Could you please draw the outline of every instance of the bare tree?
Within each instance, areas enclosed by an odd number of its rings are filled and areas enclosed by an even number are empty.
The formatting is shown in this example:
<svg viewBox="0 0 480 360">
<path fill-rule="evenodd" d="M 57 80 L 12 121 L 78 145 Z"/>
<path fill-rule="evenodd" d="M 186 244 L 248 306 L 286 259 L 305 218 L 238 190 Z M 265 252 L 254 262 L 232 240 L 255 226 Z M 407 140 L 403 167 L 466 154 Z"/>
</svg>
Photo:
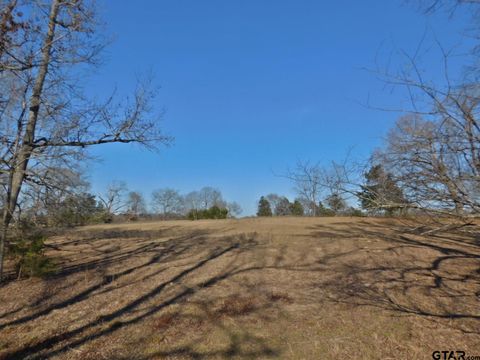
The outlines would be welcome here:
<svg viewBox="0 0 480 360">
<path fill-rule="evenodd" d="M 266 196 L 265 197 L 270 204 L 273 212 L 274 214 L 277 207 L 279 202 L 280 202 L 282 198 L 280 195 L 273 193 L 271 193 Z"/>
<path fill-rule="evenodd" d="M 333 194 L 328 196 L 325 200 L 326 203 L 332 211 L 336 214 L 340 213 L 340 212 L 345 210 L 347 207 L 347 205 L 344 199 L 337 193 L 333 193 Z"/>
<path fill-rule="evenodd" d="M 395 196 L 382 204 L 373 204 L 381 209 L 412 208 L 425 212 L 457 217 L 462 220 L 474 216 L 478 216 L 479 205 L 480 165 L 480 124 L 479 120 L 480 86 L 478 79 L 479 71 L 479 32 L 478 21 L 480 14 L 480 0 L 411 0 L 407 2 L 418 4 L 423 12 L 430 13 L 442 10 L 453 16 L 459 7 L 468 6 L 473 19 L 473 24 L 464 35 L 470 33 L 477 41 L 471 52 L 462 50 L 462 54 L 456 54 L 442 46 L 439 40 L 435 39 L 435 46 L 428 47 L 431 56 L 435 50 L 442 70 L 430 77 L 428 75 L 432 64 L 421 64 L 421 54 L 425 49 L 426 33 L 412 56 L 401 50 L 400 54 L 405 60 L 398 72 L 391 72 L 388 65 L 376 72 L 386 84 L 396 88 L 405 90 L 406 98 L 411 103 L 409 108 L 394 109 L 406 115 L 401 117 L 387 136 L 384 147 L 376 152 L 373 157 L 373 165 L 385 168 L 389 176 L 386 180 L 401 190 L 403 196 Z M 452 73 L 449 60 L 454 57 L 456 62 L 464 60 L 464 68 L 460 74 Z M 372 196 L 360 200 L 371 206 Z"/>
<path fill-rule="evenodd" d="M 191 210 L 198 210 L 201 208 L 202 204 L 202 200 L 200 195 L 198 191 L 192 191 L 184 196 L 184 208 L 185 212 L 187 212 Z"/>
<path fill-rule="evenodd" d="M 467 121 L 460 120 L 458 123 L 449 116 L 436 121 L 427 121 L 415 115 L 400 118 L 395 128 L 390 131 L 385 149 L 377 151 L 376 156 L 378 163 L 382 163 L 394 176 L 395 181 L 403 190 L 408 201 L 408 206 L 457 216 L 474 215 L 480 211 L 480 128 L 475 117 L 469 116 Z M 465 110 L 465 115 L 472 114 L 471 110 Z"/>
<path fill-rule="evenodd" d="M 406 0 L 410 3 L 415 3 L 419 5 L 420 9 L 426 13 L 432 13 L 441 9 L 444 9 L 450 13 L 454 13 L 456 9 L 460 6 L 465 5 L 480 5 L 480 0 Z"/>
<path fill-rule="evenodd" d="M 398 71 L 379 70 L 378 73 L 387 84 L 399 89 L 403 89 L 411 106 L 401 111 L 407 115 L 401 117 L 387 136 L 385 147 L 377 152 L 374 159 L 377 164 L 382 164 L 404 191 L 407 206 L 427 211 L 462 217 L 477 216 L 479 209 L 480 167 L 480 85 L 476 79 L 462 74 L 451 75 L 450 60 L 455 54 L 445 48 L 436 40 L 436 47 L 430 48 L 430 52 L 436 51 L 443 71 L 428 77 L 429 72 L 419 59 L 421 44 L 413 55 L 402 52 L 406 64 Z M 456 61 L 463 59 L 467 62 L 470 58 L 455 56 Z M 455 2 L 460 5 L 465 2 Z"/>
<path fill-rule="evenodd" d="M 292 205 L 289 200 L 285 197 L 281 197 L 277 204 L 273 207 L 273 211 L 274 215 L 279 216 L 288 216 L 292 214 Z"/>
<path fill-rule="evenodd" d="M 225 204 L 228 211 L 228 215 L 231 217 L 234 217 L 239 216 L 242 212 L 243 211 L 240 205 L 236 202 L 229 202 Z"/>
<path fill-rule="evenodd" d="M 126 206 L 124 196 L 127 191 L 127 186 L 125 182 L 114 181 L 108 185 L 105 193 L 97 196 L 105 208 L 106 212 L 111 215 L 116 214 L 122 209 Z"/>
<path fill-rule="evenodd" d="M 169 188 L 165 188 L 157 190 L 152 193 L 152 206 L 155 211 L 162 213 L 164 218 L 171 214 L 177 215 L 181 213 L 183 209 L 183 199 L 177 190 Z"/>
<path fill-rule="evenodd" d="M 201 200 L 202 208 L 207 209 L 213 206 L 225 207 L 225 203 L 221 194 L 220 190 L 216 189 L 212 187 L 203 187 L 198 193 Z"/>
<path fill-rule="evenodd" d="M 127 203 L 128 211 L 128 212 L 135 217 L 140 215 L 141 214 L 146 212 L 146 204 L 143 196 L 140 192 L 134 191 L 132 191 L 128 193 Z"/>
<path fill-rule="evenodd" d="M 318 204 L 322 193 L 325 189 L 326 183 L 326 175 L 325 170 L 321 167 L 319 163 L 311 164 L 307 161 L 298 161 L 294 169 L 288 169 L 284 176 L 292 181 L 294 185 L 294 189 L 300 198 L 302 198 L 306 200 L 305 204 L 308 209 L 311 216 L 318 216 Z"/>
<path fill-rule="evenodd" d="M 88 65 L 95 65 L 105 44 L 97 27 L 98 23 L 93 2 L 76 0 L 72 1 L 52 0 L 48 3 L 37 1 L 13 1 L 7 3 L 3 0 L 0 15 L 0 85 L 2 92 L 0 104 L 0 146 L 1 182 L 4 189 L 4 206 L 0 244 L 0 279 L 3 272 L 3 264 L 8 228 L 16 211 L 20 194 L 25 183 L 34 183 L 45 185 L 49 179 L 42 177 L 53 162 L 59 167 L 72 167 L 74 162 L 85 158 L 85 149 L 90 146 L 109 143 L 138 143 L 152 149 L 169 142 L 169 138 L 161 134 L 157 117 L 152 115 L 152 102 L 155 96 L 150 79 L 139 83 L 132 98 L 125 101 L 116 101 L 113 96 L 102 102 L 90 100 L 82 93 L 81 71 Z M 25 9 L 21 20 L 19 15 L 21 9 Z"/>
<path fill-rule="evenodd" d="M 41 177 L 46 180 L 41 184 L 30 182 L 26 182 L 23 186 L 22 192 L 19 197 L 17 204 L 17 211 L 15 214 L 16 221 L 25 221 L 38 225 L 45 225 L 50 223 L 49 218 L 51 213 L 69 196 L 74 196 L 88 192 L 90 185 L 84 178 L 82 171 L 62 168 L 50 167 L 43 169 Z"/>
</svg>

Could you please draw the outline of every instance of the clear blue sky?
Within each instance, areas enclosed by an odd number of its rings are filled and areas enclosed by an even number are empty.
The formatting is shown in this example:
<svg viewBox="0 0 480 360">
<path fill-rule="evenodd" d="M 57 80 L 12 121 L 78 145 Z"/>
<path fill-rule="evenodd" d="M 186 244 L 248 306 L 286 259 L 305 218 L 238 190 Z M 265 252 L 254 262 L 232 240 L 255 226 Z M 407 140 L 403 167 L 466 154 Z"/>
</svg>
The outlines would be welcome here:
<svg viewBox="0 0 480 360">
<path fill-rule="evenodd" d="M 429 34 L 427 44 L 435 35 L 447 48 L 459 42 L 468 19 L 467 14 L 459 14 L 452 20 L 442 13 L 427 17 L 399 0 L 337 0 L 333 1 L 297 0 L 140 0 L 135 1 L 102 1 L 100 6 L 108 31 L 117 38 L 107 51 L 105 64 L 92 80 L 91 92 L 108 93 L 114 85 L 124 92 L 133 87 L 136 74 L 152 69 L 161 88 L 156 106 L 166 109 L 163 125 L 166 132 L 176 138 L 173 147 L 163 149 L 160 154 L 150 153 L 131 145 L 108 146 L 95 149 L 94 154 L 102 156 L 103 161 L 92 165 L 89 169 L 93 192 L 102 191 L 111 180 L 125 180 L 131 190 L 140 190 L 148 199 L 152 190 L 163 187 L 171 187 L 186 192 L 206 186 L 218 187 L 227 199 L 239 202 L 247 215 L 254 213 L 260 195 L 275 192 L 293 197 L 291 183 L 272 174 L 280 173 L 299 159 L 324 162 L 343 158 L 348 148 L 354 145 L 354 156 L 367 157 L 399 115 L 373 110 L 359 104 L 368 100 L 379 106 L 393 106 L 403 103 L 402 94 L 385 90 L 383 84 L 362 68 L 375 66 L 375 59 L 386 63 L 390 49 L 395 48 L 413 52 L 425 32 Z M 426 63 L 437 64 L 439 59 L 427 53 L 422 60 Z M 394 56 L 393 65 L 401 64 Z"/>
</svg>

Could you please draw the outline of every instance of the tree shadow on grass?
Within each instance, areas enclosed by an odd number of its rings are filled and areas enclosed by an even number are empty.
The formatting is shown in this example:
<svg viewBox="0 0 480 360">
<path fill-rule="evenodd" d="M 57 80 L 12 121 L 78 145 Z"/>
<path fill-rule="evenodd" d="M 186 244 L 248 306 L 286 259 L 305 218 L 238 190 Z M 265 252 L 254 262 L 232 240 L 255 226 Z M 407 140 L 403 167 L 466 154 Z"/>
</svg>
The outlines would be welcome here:
<svg viewBox="0 0 480 360">
<path fill-rule="evenodd" d="M 340 238 L 358 239 L 362 246 L 366 256 L 336 264 L 336 277 L 320 285 L 329 291 L 331 301 L 357 306 L 373 306 L 400 314 L 416 315 L 433 320 L 448 319 L 457 329 L 467 333 L 480 334 L 480 315 L 478 308 L 480 297 L 480 247 L 475 245 L 477 237 L 475 231 L 456 231 L 426 236 L 412 234 L 406 227 L 396 226 L 373 225 L 369 223 L 364 228 L 362 224 L 350 224 L 340 229 L 322 226 L 314 230 L 314 236 L 321 238 Z"/>
<path fill-rule="evenodd" d="M 226 324 L 226 319 L 255 315 L 257 320 L 268 314 L 268 308 L 284 295 L 268 297 L 246 289 L 244 293 L 234 294 L 228 301 L 218 296 L 215 286 L 228 279 L 239 283 L 244 275 L 255 274 L 255 280 L 262 272 L 277 273 L 274 281 L 279 284 L 283 281 L 281 274 L 299 272 L 318 283 L 319 293 L 308 284 L 305 295 L 311 303 L 325 301 L 358 307 L 369 306 L 389 311 L 393 316 L 412 315 L 440 322 L 447 320 L 464 333 L 480 334 L 479 325 L 478 301 L 480 292 L 480 250 L 473 246 L 472 234 L 459 233 L 428 237 L 412 234 L 400 226 L 359 222 L 354 224 L 321 225 L 310 228 L 311 234 L 304 239 L 309 243 L 301 252 L 297 245 L 286 242 L 280 244 L 267 241 L 256 235 L 222 236 L 204 231 L 190 231 L 175 235 L 163 234 L 161 240 L 154 236 L 134 237 L 114 251 L 103 251 L 106 243 L 100 239 L 87 241 L 83 244 L 66 246 L 86 247 L 73 264 L 65 266 L 53 281 L 67 281 L 73 276 L 79 277 L 85 262 L 101 275 L 97 281 L 82 287 L 76 293 L 61 300 L 51 294 L 53 302 L 21 317 L 1 323 L 0 327 L 14 327 L 31 322 L 36 326 L 53 319 L 49 317 L 56 310 L 75 311 L 74 306 L 88 306 L 82 302 L 125 288 L 123 294 L 135 295 L 128 301 L 84 322 L 72 322 L 73 328 L 63 328 L 4 354 L 5 358 L 45 358 L 63 355 L 80 346 L 95 346 L 102 339 L 140 324 L 143 332 L 155 320 L 160 334 L 171 332 L 166 323 L 184 321 L 185 342 L 159 346 L 144 354 L 136 353 L 134 358 L 145 359 L 172 357 L 197 359 L 220 358 L 277 358 L 282 356 L 282 348 L 236 324 L 234 330 Z M 177 306 L 184 310 L 193 298 L 202 315 L 182 313 L 171 320 L 164 318 L 166 312 Z M 222 346 L 207 348 L 198 348 L 212 328 L 224 336 Z M 199 337 L 193 338 L 192 326 L 200 326 Z M 131 359 L 132 355 L 114 354 L 117 359 Z M 296 284 L 287 281 L 286 288 L 293 292 Z M 250 304 L 247 299 L 262 299 L 259 303 Z M 205 296 L 214 298 L 199 302 Z M 146 288 L 141 286 L 146 282 L 150 285 Z M 458 238 L 463 241 L 451 241 Z"/>
<path fill-rule="evenodd" d="M 198 247 L 204 244 L 204 238 L 208 233 L 204 231 L 195 231 L 186 235 L 176 237 L 162 242 L 150 240 L 157 236 L 161 236 L 163 232 L 155 231 L 144 239 L 138 238 L 138 232 L 128 232 L 122 238 L 107 236 L 107 239 L 115 239 L 122 242 L 117 251 L 110 253 L 99 252 L 98 247 L 104 246 L 92 239 L 101 239 L 97 236 L 91 236 L 84 239 L 79 235 L 79 239 L 75 240 L 75 246 L 79 245 L 83 247 L 78 251 L 86 254 L 75 259 L 75 264 L 60 264 L 60 269 L 53 275 L 46 279 L 45 291 L 33 302 L 29 306 L 33 308 L 44 304 L 59 292 L 51 291 L 52 284 L 57 285 L 76 273 L 84 272 L 91 268 L 96 273 L 102 273 L 103 275 L 100 281 L 86 288 L 80 292 L 60 302 L 56 302 L 38 311 L 8 322 L 0 323 L 0 330 L 8 326 L 24 323 L 49 314 L 53 311 L 61 309 L 86 299 L 92 294 L 101 289 L 108 291 L 105 287 L 114 281 L 142 269 L 157 265 L 161 262 L 167 263 L 173 260 L 178 260 L 194 246 Z M 150 254 L 150 258 L 145 262 L 135 266 L 122 267 L 119 271 L 113 272 L 105 270 L 111 265 L 120 264 L 137 256 L 145 256 Z M 0 319 L 19 311 L 24 307 L 0 315 Z M 56 243 L 57 247 L 72 245 L 71 241 Z M 136 234 L 132 241 L 125 242 L 132 234 Z M 71 288 L 73 284 L 66 282 L 65 288 Z M 55 286 L 62 291 L 62 287 Z M 118 234 L 117 230 L 111 233 Z M 104 236 L 106 231 L 101 231 Z"/>
<path fill-rule="evenodd" d="M 210 287 L 233 275 L 238 268 L 233 266 L 211 275 L 193 286 L 184 283 L 184 279 L 217 259 L 228 255 L 235 256 L 254 247 L 257 243 L 255 239 L 244 236 L 236 236 L 219 238 L 215 239 L 215 245 L 201 241 L 195 242 L 201 237 L 191 234 L 162 242 L 157 250 L 147 263 L 131 267 L 103 278 L 101 282 L 87 288 L 66 300 L 53 304 L 39 311 L 3 324 L 2 328 L 28 322 L 49 314 L 56 310 L 69 307 L 87 299 L 92 295 L 107 291 L 106 287 L 112 279 L 119 279 L 149 266 L 162 264 L 168 266 L 168 262 L 181 260 L 188 261 L 177 274 L 146 292 L 141 294 L 126 304 L 85 324 L 74 329 L 50 336 L 35 343 L 5 354 L 6 358 L 18 359 L 23 358 L 46 358 L 63 353 L 71 349 L 85 344 L 111 334 L 125 327 L 136 324 L 153 316 L 163 309 L 186 299 L 202 289 Z M 239 348 L 237 343 L 238 339 L 234 335 L 229 353 L 232 357 Z M 277 353 L 273 349 L 263 346 L 261 353 L 266 357 Z M 207 250 L 207 254 L 198 257 L 197 253 Z M 246 333 L 244 339 L 253 340 Z M 192 349 L 191 356 L 198 357 Z M 172 293 L 168 289 L 179 288 Z M 187 356 L 187 349 L 183 349 L 184 355 Z M 163 270 L 154 270 L 157 274 Z"/>
</svg>

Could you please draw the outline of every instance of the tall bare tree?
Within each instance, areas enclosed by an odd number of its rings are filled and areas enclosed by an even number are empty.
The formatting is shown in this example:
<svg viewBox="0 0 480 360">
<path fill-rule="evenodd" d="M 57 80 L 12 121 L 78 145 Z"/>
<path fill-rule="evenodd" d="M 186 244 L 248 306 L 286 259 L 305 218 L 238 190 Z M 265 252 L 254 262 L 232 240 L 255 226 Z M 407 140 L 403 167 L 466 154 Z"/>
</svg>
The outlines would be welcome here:
<svg viewBox="0 0 480 360">
<path fill-rule="evenodd" d="M 187 193 L 184 197 L 183 202 L 184 200 L 184 208 L 185 212 L 187 212 L 191 210 L 199 210 L 202 206 L 202 200 L 200 195 L 198 191 L 194 191 Z"/>
<path fill-rule="evenodd" d="M 275 193 L 271 193 L 265 196 L 265 197 L 268 202 L 269 202 L 272 209 L 272 211 L 276 216 L 275 212 L 275 208 L 276 209 L 278 205 L 281 201 L 283 197 Z"/>
<path fill-rule="evenodd" d="M 81 84 L 86 66 L 97 64 L 105 42 L 99 30 L 93 0 L 56 0 L 46 1 L 14 0 L 0 2 L 0 86 L 1 90 L 0 109 L 1 182 L 4 190 L 4 203 L 0 239 L 0 279 L 3 273 L 3 260 L 6 248 L 7 232 L 15 212 L 24 184 L 29 182 L 44 185 L 50 180 L 44 177 L 45 171 L 55 163 L 57 167 L 72 167 L 75 161 L 84 160 L 88 146 L 110 143 L 139 143 L 152 149 L 171 140 L 160 132 L 158 118 L 152 114 L 152 103 L 156 93 L 151 87 L 150 79 L 139 83 L 132 97 L 123 101 L 117 101 L 113 95 L 102 102 L 90 100 L 83 94 Z"/>
<path fill-rule="evenodd" d="M 181 213 L 183 209 L 183 199 L 177 190 L 169 188 L 166 188 L 157 190 L 152 193 L 152 206 L 156 212 L 161 213 L 165 219 L 169 215 L 177 215 Z"/>
<path fill-rule="evenodd" d="M 233 201 L 234 202 L 230 202 L 226 203 L 226 207 L 228 211 L 228 216 L 230 217 L 234 217 L 239 216 L 242 212 L 243 211 L 241 207 L 237 202 Z"/>
<path fill-rule="evenodd" d="M 325 169 L 321 167 L 319 163 L 313 164 L 307 161 L 298 161 L 296 165 L 293 169 L 288 169 L 284 176 L 292 181 L 294 185 L 294 189 L 300 198 L 306 199 L 306 205 L 311 216 L 318 216 L 318 204 L 322 193 L 325 189 L 326 183 L 326 174 Z"/>
<path fill-rule="evenodd" d="M 128 212 L 133 216 L 138 216 L 146 212 L 146 205 L 145 200 L 143 196 L 140 192 L 136 191 L 132 191 L 128 193 L 127 200 Z"/>
<path fill-rule="evenodd" d="M 104 207 L 106 212 L 110 215 L 116 214 L 117 213 L 126 206 L 126 202 L 124 196 L 127 191 L 127 186 L 125 182 L 119 181 L 114 181 L 109 184 L 104 194 L 98 195 L 100 201 Z"/>
<path fill-rule="evenodd" d="M 427 40 L 425 35 L 415 52 L 412 56 L 401 50 L 405 62 L 397 72 L 382 70 L 377 72 L 388 85 L 405 90 L 406 98 L 410 103 L 410 107 L 399 109 L 404 115 L 397 122 L 386 138 L 385 146 L 376 152 L 373 158 L 375 165 L 382 165 L 391 176 L 391 180 L 400 187 L 404 195 L 399 201 L 385 205 L 392 207 L 414 208 L 431 213 L 438 213 L 463 219 L 478 216 L 480 203 L 479 191 L 480 187 L 480 84 L 478 80 L 479 70 L 479 46 L 475 46 L 470 52 L 462 50 L 462 54 L 456 54 L 442 47 L 440 40 L 435 39 L 435 46 L 428 46 L 429 54 L 437 57 L 441 70 L 430 76 L 432 64 L 422 64 L 420 59 Z M 480 0 L 411 0 L 412 3 L 419 4 L 422 10 L 429 13 L 443 9 L 455 16 L 455 11 L 463 6 L 469 6 L 475 25 L 466 32 L 478 39 L 478 17 L 480 13 Z M 450 63 L 453 57 L 457 63 L 463 61 L 463 70 L 453 73 Z"/>
<path fill-rule="evenodd" d="M 474 104 L 461 105 L 464 114 L 454 118 L 452 112 L 443 106 L 438 119 L 434 121 L 425 120 L 416 115 L 401 118 L 390 132 L 384 149 L 378 151 L 376 155 L 377 162 L 382 164 L 393 174 L 395 182 L 403 189 L 408 206 L 458 216 L 471 216 L 479 213 L 480 209 L 480 127 L 476 115 L 479 99 Z"/>
<path fill-rule="evenodd" d="M 202 206 L 205 210 L 213 206 L 215 206 L 224 207 L 225 205 L 222 194 L 218 189 L 208 186 L 199 190 L 198 194 L 201 201 Z"/>
</svg>

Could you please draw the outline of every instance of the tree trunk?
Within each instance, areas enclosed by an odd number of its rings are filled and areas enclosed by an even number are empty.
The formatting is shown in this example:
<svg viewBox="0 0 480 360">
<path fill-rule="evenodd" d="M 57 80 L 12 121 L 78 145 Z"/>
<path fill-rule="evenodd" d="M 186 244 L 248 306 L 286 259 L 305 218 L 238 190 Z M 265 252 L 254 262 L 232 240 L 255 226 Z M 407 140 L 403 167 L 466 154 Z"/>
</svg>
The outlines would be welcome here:
<svg viewBox="0 0 480 360">
<path fill-rule="evenodd" d="M 3 270 L 4 260 L 6 249 L 6 243 L 7 231 L 8 225 L 5 225 L 10 222 L 5 220 L 5 216 L 4 214 L 2 221 L 3 224 L 0 236 L 0 282 L 4 281 L 3 280 Z M 6 213 L 6 211 L 3 212 Z"/>
<path fill-rule="evenodd" d="M 0 281 L 3 281 L 3 266 L 6 249 L 7 232 L 15 210 L 22 185 L 25 178 L 25 173 L 31 156 L 34 149 L 35 131 L 41 102 L 41 97 L 50 61 L 52 47 L 54 40 L 56 20 L 61 2 L 63 0 L 53 0 L 52 3 L 49 17 L 48 30 L 45 38 L 41 56 L 42 57 L 30 99 L 29 116 L 22 142 L 16 155 L 13 160 L 13 165 L 10 171 L 10 179 L 6 193 L 6 199 L 4 212 L 2 220 L 2 232 L 0 238 Z"/>
</svg>

